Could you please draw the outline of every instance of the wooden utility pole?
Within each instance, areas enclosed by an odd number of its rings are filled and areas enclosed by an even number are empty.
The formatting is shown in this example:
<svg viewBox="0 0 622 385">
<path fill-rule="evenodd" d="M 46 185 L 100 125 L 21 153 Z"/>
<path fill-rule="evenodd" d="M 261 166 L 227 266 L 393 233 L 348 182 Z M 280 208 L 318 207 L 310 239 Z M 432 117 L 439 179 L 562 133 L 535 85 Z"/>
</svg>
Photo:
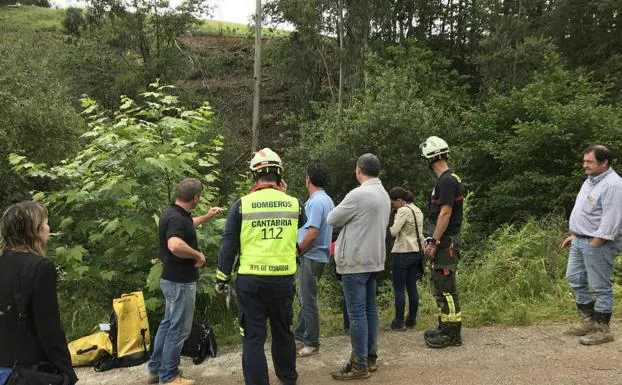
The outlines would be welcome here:
<svg viewBox="0 0 622 385">
<path fill-rule="evenodd" d="M 339 44 L 339 76 L 338 99 L 338 109 L 339 123 L 341 123 L 341 119 L 343 110 L 343 83 L 344 79 L 343 68 L 344 46 L 343 35 L 343 9 L 342 5 L 341 0 L 337 0 L 338 10 L 337 28 L 338 32 Z"/>
<path fill-rule="evenodd" d="M 261 0 L 256 0 L 255 21 L 255 46 L 254 69 L 254 100 L 253 107 L 252 130 L 252 153 L 256 152 L 258 149 L 258 132 L 259 120 L 260 96 L 261 74 L 261 50 L 262 46 L 261 25 L 262 18 L 261 11 Z"/>
</svg>

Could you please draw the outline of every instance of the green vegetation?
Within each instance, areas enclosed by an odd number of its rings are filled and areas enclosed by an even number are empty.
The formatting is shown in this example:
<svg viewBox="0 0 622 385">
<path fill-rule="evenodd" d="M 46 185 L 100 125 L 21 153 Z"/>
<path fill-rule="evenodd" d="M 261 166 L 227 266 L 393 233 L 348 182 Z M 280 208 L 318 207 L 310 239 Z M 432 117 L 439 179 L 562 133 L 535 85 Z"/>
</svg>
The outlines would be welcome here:
<svg viewBox="0 0 622 385">
<path fill-rule="evenodd" d="M 39 31 L 60 32 L 62 29 L 61 21 L 65 14 L 64 10 L 47 8 L 33 7 L 8 8 L 0 6 L 0 20 L 3 20 L 2 26 L 5 33 L 19 33 L 22 38 L 33 38 L 29 35 Z"/>
<path fill-rule="evenodd" d="M 15 170 L 34 178 L 43 178 L 57 181 L 61 187 L 51 191 L 35 193 L 34 199 L 41 200 L 53 211 L 52 226 L 60 232 L 49 245 L 49 254 L 63 271 L 63 286 L 68 290 L 73 287 L 90 287 L 89 293 L 97 294 L 101 298 L 109 298 L 144 286 L 148 271 L 147 288 L 154 293 L 159 293 L 160 262 L 152 257 L 158 253 L 157 230 L 159 215 L 174 199 L 174 189 L 179 180 L 188 176 L 200 177 L 205 181 L 202 203 L 196 208 L 200 211 L 217 203 L 219 190 L 216 184 L 220 174 L 217 157 L 222 149 L 222 139 L 209 121 L 212 114 L 208 102 L 195 110 L 187 110 L 179 106 L 178 98 L 168 92 L 171 87 L 151 84 L 152 90 L 141 95 L 140 103 L 124 97 L 117 112 L 102 111 L 92 99 L 82 99 L 83 114 L 89 123 L 87 131 L 82 135 L 84 146 L 74 157 L 51 167 L 45 164 L 35 164 L 18 155 L 11 155 L 10 160 Z M 216 253 L 224 218 L 209 222 L 200 233 L 199 241 L 203 251 L 210 256 Z M 215 261 L 211 260 L 208 268 L 202 270 L 201 293 L 214 297 L 214 289 L 210 283 L 214 278 Z M 157 311 L 163 302 L 157 296 L 145 300 L 150 311 Z M 72 290 L 71 301 L 75 301 L 79 292 Z"/>
<path fill-rule="evenodd" d="M 4 207 L 10 202 L 26 199 L 31 189 L 48 189 L 54 187 L 53 183 L 45 182 L 41 184 L 26 180 L 17 173 L 12 171 L 8 161 L 8 153 L 28 154 L 33 161 L 58 161 L 75 151 L 78 135 L 82 132 L 84 125 L 79 113 L 74 109 L 69 78 L 57 70 L 60 66 L 60 58 L 65 54 L 65 46 L 60 35 L 62 11 L 40 8 L 24 7 L 15 9 L 0 8 L 0 152 L 4 155 L 0 159 L 0 177 L 4 186 L 0 195 L 0 206 Z"/>
<path fill-rule="evenodd" d="M 555 215 L 539 220 L 530 220 L 522 226 L 505 225 L 484 241 L 479 248 L 468 247 L 463 255 L 457 279 L 462 302 L 465 326 L 474 327 L 496 324 L 523 325 L 539 322 L 554 322 L 576 319 L 574 297 L 566 282 L 565 276 L 567 253 L 560 249 L 561 241 L 567 232 L 567 222 L 559 216 Z M 323 277 L 319 297 L 321 313 L 322 331 L 328 335 L 339 333 L 341 328 L 341 288 L 331 272 L 327 271 Z M 420 304 L 417 330 L 436 326 L 437 312 L 435 301 L 429 289 L 429 274 L 419 284 Z M 380 310 L 381 328 L 388 328 L 394 315 L 392 283 L 386 278 L 379 286 L 378 306 Z M 614 294 L 617 298 L 622 292 L 622 281 L 618 276 L 614 286 Z M 614 304 L 614 315 L 622 313 L 622 303 L 618 300 Z M 618 271 L 622 271 L 622 258 L 618 258 Z"/>
<path fill-rule="evenodd" d="M 622 47 L 619 43 L 621 5 L 605 0 L 587 2 L 531 0 L 468 2 L 375 0 L 360 2 L 269 0 L 263 6 L 271 25 L 264 26 L 260 144 L 282 153 L 291 194 L 305 198 L 303 173 L 311 161 L 319 160 L 330 170 L 328 192 L 338 202 L 356 183 L 352 171 L 357 156 L 369 150 L 378 154 L 383 164 L 382 178 L 387 189 L 399 184 L 411 190 L 422 210 L 433 184 L 433 176 L 418 158 L 418 145 L 429 135 L 442 135 L 452 146 L 452 161 L 468 190 L 464 256 L 458 278 L 467 326 L 558 321 L 574 317 L 574 302 L 564 276 L 566 256 L 559 248 L 575 196 L 584 177 L 580 165 L 580 153 L 589 143 L 602 142 L 622 157 Z M 208 187 L 205 203 L 227 207 L 248 189 L 247 162 L 250 157 L 253 64 L 252 29 L 247 25 L 199 19 L 206 12 L 203 1 L 193 1 L 174 11 L 158 3 L 139 1 L 135 10 L 123 3 L 103 0 L 90 3 L 86 9 L 0 8 L 0 154 L 0 177 L 4 182 L 0 206 L 33 196 L 49 204 L 53 231 L 59 232 L 50 245 L 50 255 L 61 269 L 60 295 L 63 321 L 70 339 L 81 336 L 109 317 L 111 299 L 125 291 L 145 289 L 154 327 L 161 315 L 156 219 L 171 199 L 170 189 L 184 175 L 198 175 Z M 220 342 L 238 341 L 235 310 L 226 310 L 224 299 L 214 296 L 211 284 L 224 216 L 198 231 L 209 265 L 203 270 L 197 313 L 214 324 Z M 341 327 L 340 283 L 327 271 L 320 288 L 323 333 L 337 333 Z M 393 296 L 388 268 L 381 278 L 378 297 L 384 326 L 393 317 Z M 421 284 L 420 328 L 436 322 L 436 309 L 425 279 Z M 617 297 L 622 291 L 622 268 L 619 260 L 615 277 Z M 293 32 L 268 27 L 291 24 Z M 622 307 L 616 302 L 617 318 Z"/>
<path fill-rule="evenodd" d="M 252 37 L 254 40 L 254 26 L 239 23 L 215 20 L 204 20 L 191 31 L 193 31 L 205 33 L 210 35 L 240 37 Z M 290 32 L 276 28 L 262 28 L 262 37 L 267 38 L 275 38 L 279 37 L 284 38 L 288 36 Z"/>
</svg>

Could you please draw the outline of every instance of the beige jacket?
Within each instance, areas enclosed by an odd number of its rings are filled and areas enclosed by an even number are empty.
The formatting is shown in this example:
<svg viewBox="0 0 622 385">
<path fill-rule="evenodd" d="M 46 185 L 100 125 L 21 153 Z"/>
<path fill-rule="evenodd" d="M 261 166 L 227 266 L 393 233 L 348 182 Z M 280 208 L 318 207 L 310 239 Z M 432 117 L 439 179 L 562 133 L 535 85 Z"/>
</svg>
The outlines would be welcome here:
<svg viewBox="0 0 622 385">
<path fill-rule="evenodd" d="M 419 245 L 415 228 L 414 217 L 416 217 L 419 233 L 420 241 L 422 245 L 424 240 L 423 231 L 423 223 L 424 217 L 422 211 L 412 203 L 406 205 L 397 209 L 393 224 L 390 228 L 390 232 L 392 236 L 396 237 L 391 253 L 417 252 L 421 252 Z M 414 210 L 415 216 L 412 215 Z"/>
</svg>

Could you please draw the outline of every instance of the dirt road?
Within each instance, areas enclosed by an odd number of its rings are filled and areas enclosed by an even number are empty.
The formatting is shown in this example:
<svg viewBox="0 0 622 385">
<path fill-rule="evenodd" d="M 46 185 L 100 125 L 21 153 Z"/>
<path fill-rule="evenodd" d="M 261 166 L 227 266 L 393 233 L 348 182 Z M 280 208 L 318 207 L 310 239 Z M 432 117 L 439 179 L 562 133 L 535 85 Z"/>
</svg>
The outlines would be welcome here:
<svg viewBox="0 0 622 385">
<path fill-rule="evenodd" d="M 524 327 L 491 327 L 463 330 L 463 347 L 435 350 L 426 348 L 421 331 L 393 332 L 383 332 L 380 337 L 379 356 L 379 371 L 369 379 L 350 383 L 410 385 L 421 384 L 470 385 L 622 385 L 622 341 L 621 322 L 612 326 L 617 338 L 614 342 L 600 346 L 585 347 L 579 344 L 577 338 L 566 336 L 561 333 L 568 325 L 543 325 Z M 343 365 L 349 353 L 349 335 L 322 339 L 321 354 L 298 360 L 299 384 L 305 385 L 339 384 L 330 377 L 330 371 Z M 183 359 L 182 366 L 186 376 L 197 380 L 197 385 L 218 384 L 244 384 L 241 367 L 241 353 L 238 349 L 232 348 L 213 359 L 209 359 L 199 366 L 194 366 L 190 360 Z M 90 368 L 78 368 L 79 385 L 104 384 L 146 384 L 146 364 L 138 367 L 118 369 L 103 373 L 96 373 Z M 279 383 L 270 364 L 271 384 Z M 269 363 L 270 359 L 268 346 L 267 353 Z"/>
</svg>

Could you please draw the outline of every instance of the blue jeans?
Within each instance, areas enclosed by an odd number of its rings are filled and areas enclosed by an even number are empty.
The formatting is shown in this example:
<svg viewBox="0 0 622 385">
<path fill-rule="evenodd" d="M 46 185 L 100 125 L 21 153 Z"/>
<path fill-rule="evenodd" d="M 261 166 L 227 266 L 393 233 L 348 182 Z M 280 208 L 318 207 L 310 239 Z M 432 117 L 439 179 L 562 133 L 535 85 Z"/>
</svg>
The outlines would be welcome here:
<svg viewBox="0 0 622 385">
<path fill-rule="evenodd" d="M 12 372 L 12 368 L 8 368 L 0 367 L 0 385 L 3 385 L 11 374 Z"/>
<path fill-rule="evenodd" d="M 160 279 L 160 285 L 165 298 L 165 315 L 158 328 L 154 343 L 153 353 L 148 364 L 149 373 L 154 376 L 158 375 L 161 384 L 170 382 L 179 376 L 180 355 L 184 342 L 190 334 L 193 319 L 196 293 L 196 282 L 186 283 L 178 283 Z"/>
<path fill-rule="evenodd" d="M 295 334 L 296 339 L 303 342 L 305 346 L 319 347 L 320 327 L 319 311 L 317 304 L 317 295 L 318 283 L 323 273 L 325 267 L 325 263 L 316 262 L 303 256 L 297 273 L 299 282 L 299 290 L 298 294 L 301 306 L 301 309 Z"/>
<path fill-rule="evenodd" d="M 349 332 L 350 328 L 350 323 L 345 298 L 344 296 L 342 303 L 343 323 L 343 331 L 345 331 Z"/>
<path fill-rule="evenodd" d="M 408 320 L 415 324 L 418 310 L 419 300 L 417 288 L 417 280 L 422 273 L 421 269 L 423 256 L 419 253 L 411 252 L 406 253 L 392 253 L 392 273 L 395 296 L 395 319 L 400 320 L 404 320 L 405 297 L 405 291 L 408 291 L 409 305 Z"/>
<path fill-rule="evenodd" d="M 595 301 L 594 311 L 601 313 L 612 313 L 613 293 L 611 279 L 614 268 L 616 256 L 622 249 L 622 239 L 616 241 L 608 241 L 599 247 L 594 247 L 590 245 L 591 238 L 582 238 L 572 240 L 569 256 L 566 275 L 569 285 L 574 292 L 577 304 L 587 304 Z"/>
<path fill-rule="evenodd" d="M 358 273 L 354 274 L 342 274 L 343 289 L 350 321 L 350 329 L 352 348 L 352 358 L 359 360 L 359 366 L 363 368 L 368 366 L 368 362 L 375 362 L 377 358 L 378 318 L 376 303 L 376 290 L 377 286 L 376 277 L 377 273 Z"/>
</svg>

